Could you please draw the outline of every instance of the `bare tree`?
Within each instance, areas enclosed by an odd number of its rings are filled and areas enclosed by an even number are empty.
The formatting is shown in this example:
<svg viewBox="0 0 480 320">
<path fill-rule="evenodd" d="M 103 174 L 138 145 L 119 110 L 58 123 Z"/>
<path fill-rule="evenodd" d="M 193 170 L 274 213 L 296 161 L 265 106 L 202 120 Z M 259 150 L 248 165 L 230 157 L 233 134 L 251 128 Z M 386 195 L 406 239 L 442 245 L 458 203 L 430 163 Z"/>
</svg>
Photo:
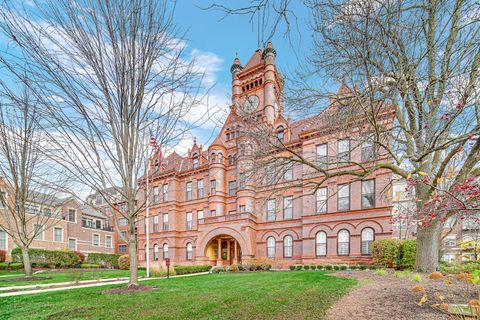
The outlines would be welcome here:
<svg viewBox="0 0 480 320">
<path fill-rule="evenodd" d="M 419 214 L 424 214 L 423 206 L 434 194 L 438 181 L 449 174 L 458 183 L 472 175 L 479 176 L 480 145 L 479 76 L 480 63 L 479 20 L 480 12 L 477 1 L 471 0 L 448 1 L 444 0 L 403 1 L 385 0 L 307 0 L 303 2 L 311 11 L 311 31 L 313 35 L 313 48 L 304 70 L 292 77 L 296 90 L 289 95 L 288 103 L 299 111 L 311 110 L 313 106 L 324 105 L 329 94 L 320 87 L 310 86 L 315 79 L 324 78 L 346 81 L 353 90 L 345 106 L 354 106 L 358 115 L 366 119 L 372 131 L 373 142 L 376 148 L 388 155 L 387 161 L 379 162 L 368 168 L 352 162 L 356 170 L 335 171 L 335 175 L 352 174 L 359 177 L 365 176 L 376 170 L 386 169 L 415 184 L 415 200 Z M 417 241 L 417 268 L 424 272 L 438 269 L 441 233 L 445 217 L 439 216 L 430 223 L 418 226 Z M 395 111 L 395 122 L 387 128 L 379 121 L 381 106 L 391 106 Z M 262 8 L 276 8 L 282 1 L 268 0 L 262 2 Z M 285 8 L 277 18 L 289 23 Z M 301 157 L 292 150 L 291 155 Z M 427 178 L 430 183 L 420 183 Z M 308 162 L 314 167 L 314 163 L 304 158 Z M 254 7 L 258 1 L 251 1 Z M 230 15 L 230 9 L 223 11 Z M 325 172 L 327 178 L 332 175 Z"/>
<path fill-rule="evenodd" d="M 25 275 L 32 276 L 32 270 L 28 250 L 34 240 L 62 219 L 59 207 L 61 203 L 60 197 L 67 196 L 68 179 L 54 163 L 46 155 L 48 151 L 44 143 L 45 136 L 41 122 L 43 118 L 40 107 L 25 85 L 22 90 L 11 90 L 7 84 L 2 80 L 0 94 L 0 223 L 0 228 L 10 236 L 17 247 L 21 249 L 23 260 Z"/>
<path fill-rule="evenodd" d="M 205 114 L 195 115 L 196 108 L 203 100 L 202 75 L 195 66 L 195 62 L 186 58 L 185 50 L 186 44 L 173 21 L 174 4 L 167 1 L 128 0 L 112 1 L 80 0 L 37 1 L 35 10 L 20 10 L 12 2 L 3 6 L 1 29 L 10 39 L 14 49 L 22 53 L 15 65 L 11 58 L 7 63 L 13 71 L 26 61 L 30 64 L 27 70 L 35 81 L 31 86 L 48 111 L 56 130 L 50 132 L 49 137 L 58 149 L 55 160 L 62 164 L 75 176 L 77 181 L 90 187 L 101 195 L 111 207 L 116 208 L 117 215 L 128 220 L 128 245 L 130 257 L 130 287 L 138 287 L 136 226 L 138 213 L 144 209 L 145 201 L 141 179 L 146 174 L 152 152 L 149 148 L 149 138 L 153 136 L 162 147 L 164 153 L 204 120 Z M 115 185 L 119 195 L 114 201 L 104 190 Z"/>
</svg>

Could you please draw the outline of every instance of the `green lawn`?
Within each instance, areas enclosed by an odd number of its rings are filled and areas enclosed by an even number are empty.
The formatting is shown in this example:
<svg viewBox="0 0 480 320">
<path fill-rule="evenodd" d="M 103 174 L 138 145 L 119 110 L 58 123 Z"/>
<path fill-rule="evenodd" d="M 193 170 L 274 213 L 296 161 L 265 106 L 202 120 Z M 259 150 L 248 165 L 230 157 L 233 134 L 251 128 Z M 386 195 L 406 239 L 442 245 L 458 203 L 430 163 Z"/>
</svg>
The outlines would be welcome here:
<svg viewBox="0 0 480 320">
<path fill-rule="evenodd" d="M 127 319 L 131 320 L 138 319 L 323 319 L 325 313 L 331 304 L 355 284 L 356 280 L 336 278 L 321 272 L 269 272 L 267 273 L 243 273 L 213 274 L 189 277 L 146 281 L 141 284 L 159 286 L 153 291 L 133 294 L 109 295 L 101 293 L 106 288 L 119 286 L 110 286 L 14 297 L 0 298 L 0 319 Z"/>
<path fill-rule="evenodd" d="M 108 278 L 129 277 L 129 270 L 105 270 L 91 271 L 80 269 L 72 269 L 67 271 L 59 271 L 43 272 L 38 274 L 34 274 L 33 276 L 44 277 L 50 277 L 50 279 L 35 281 L 11 281 L 14 279 L 21 278 L 25 275 L 21 273 L 14 277 L 4 277 L 0 278 L 0 287 L 21 286 L 25 285 L 42 284 L 50 283 L 67 282 L 79 280 L 91 280 Z M 139 269 L 139 276 L 145 276 L 145 271 Z"/>
</svg>

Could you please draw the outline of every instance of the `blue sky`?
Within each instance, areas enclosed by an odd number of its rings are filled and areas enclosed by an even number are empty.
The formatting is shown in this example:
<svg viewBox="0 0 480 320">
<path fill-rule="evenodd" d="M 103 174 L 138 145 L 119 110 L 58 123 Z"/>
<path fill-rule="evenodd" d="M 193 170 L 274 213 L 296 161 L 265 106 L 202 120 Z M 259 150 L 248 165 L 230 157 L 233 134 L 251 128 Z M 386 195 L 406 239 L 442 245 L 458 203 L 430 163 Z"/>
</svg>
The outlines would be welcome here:
<svg viewBox="0 0 480 320">
<path fill-rule="evenodd" d="M 188 48 L 187 52 L 196 57 L 198 63 L 205 69 L 209 82 L 214 85 L 211 91 L 212 101 L 227 111 L 231 90 L 231 80 L 230 67 L 237 51 L 242 64 L 245 64 L 258 47 L 258 36 L 257 25 L 251 26 L 250 16 L 238 15 L 224 17 L 222 12 L 202 9 L 213 3 L 221 3 L 227 6 L 235 7 L 248 4 L 248 0 L 237 1 L 201 0 L 182 0 L 177 2 L 175 20 L 178 26 L 185 32 Z M 280 29 L 278 33 L 272 39 L 273 44 L 277 51 L 277 66 L 283 74 L 287 74 L 297 69 L 307 55 L 311 42 L 311 37 L 308 28 L 308 9 L 299 1 L 292 1 L 292 8 L 297 18 L 290 34 L 290 41 L 285 36 L 284 29 Z M 195 130 L 194 134 L 199 142 L 208 145 L 213 139 L 218 129 L 206 128 Z M 191 139 L 181 142 L 180 151 L 185 151 L 191 144 Z"/>
</svg>

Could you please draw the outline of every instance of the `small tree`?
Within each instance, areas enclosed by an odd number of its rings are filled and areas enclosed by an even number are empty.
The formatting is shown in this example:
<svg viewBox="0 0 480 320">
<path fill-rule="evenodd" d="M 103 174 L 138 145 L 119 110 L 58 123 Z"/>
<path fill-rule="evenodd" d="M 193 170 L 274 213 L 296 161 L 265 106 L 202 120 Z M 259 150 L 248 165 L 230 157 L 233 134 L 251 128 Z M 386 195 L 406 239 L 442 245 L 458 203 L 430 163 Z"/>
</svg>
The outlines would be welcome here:
<svg viewBox="0 0 480 320">
<path fill-rule="evenodd" d="M 65 196 L 69 182 L 68 176 L 48 158 L 49 151 L 45 143 L 45 133 L 42 126 L 44 120 L 41 107 L 35 100 L 29 89 L 25 85 L 20 92 L 12 90 L 5 82 L 1 81 L 0 88 L 0 228 L 10 236 L 22 252 L 24 268 L 26 276 L 31 276 L 32 272 L 28 250 L 34 239 L 57 223 L 61 217 L 59 207 L 59 196 Z"/>
</svg>

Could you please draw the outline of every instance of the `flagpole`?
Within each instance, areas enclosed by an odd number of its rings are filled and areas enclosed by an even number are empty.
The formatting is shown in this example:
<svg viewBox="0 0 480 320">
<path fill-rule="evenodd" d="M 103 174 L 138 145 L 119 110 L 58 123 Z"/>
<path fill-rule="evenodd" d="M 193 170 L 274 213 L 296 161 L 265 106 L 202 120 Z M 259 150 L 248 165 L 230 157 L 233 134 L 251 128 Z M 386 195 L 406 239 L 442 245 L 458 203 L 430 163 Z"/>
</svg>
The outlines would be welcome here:
<svg viewBox="0 0 480 320">
<path fill-rule="evenodd" d="M 150 238 L 149 217 L 149 197 L 150 199 L 149 190 L 149 183 L 150 161 L 150 157 L 147 164 L 147 171 L 146 192 L 146 224 L 145 222 L 146 231 L 146 278 L 150 277 Z"/>
</svg>

